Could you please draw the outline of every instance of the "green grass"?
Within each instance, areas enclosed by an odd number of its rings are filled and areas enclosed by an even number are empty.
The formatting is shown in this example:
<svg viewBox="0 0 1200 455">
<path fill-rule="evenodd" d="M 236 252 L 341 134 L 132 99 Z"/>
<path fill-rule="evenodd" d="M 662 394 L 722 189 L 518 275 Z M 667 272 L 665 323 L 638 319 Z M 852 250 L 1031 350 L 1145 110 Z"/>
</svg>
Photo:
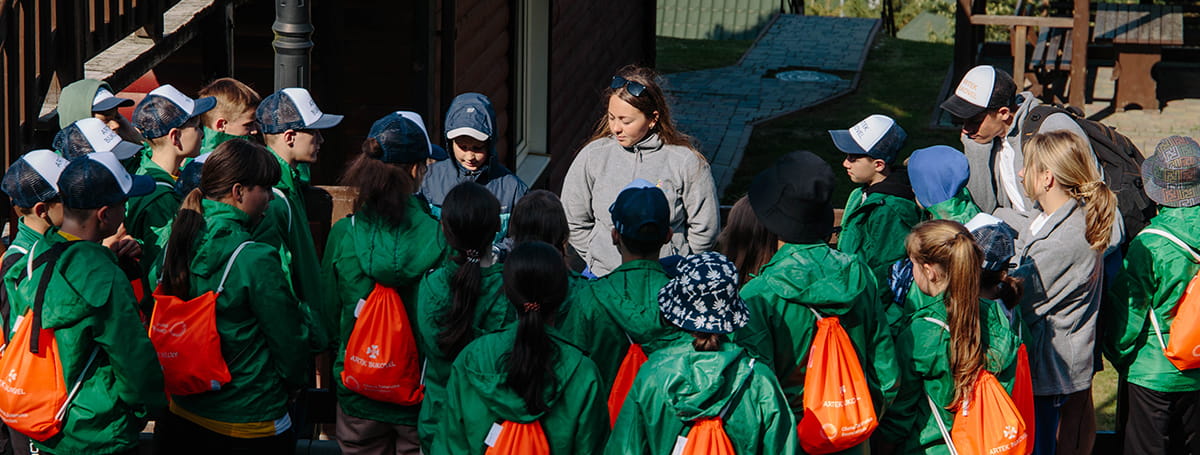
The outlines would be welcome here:
<svg viewBox="0 0 1200 455">
<path fill-rule="evenodd" d="M 1115 431 L 1116 413 L 1116 405 L 1118 374 L 1113 366 L 1105 359 L 1104 364 L 1104 370 L 1094 376 L 1092 392 L 1096 415 L 1097 431 Z"/>
<path fill-rule="evenodd" d="M 952 59 L 952 45 L 901 40 L 881 35 L 870 52 L 857 90 L 837 100 L 764 123 L 756 126 L 745 152 L 743 160 L 723 198 L 723 203 L 733 203 L 744 194 L 750 182 L 757 173 L 774 162 L 779 156 L 797 150 L 809 150 L 826 159 L 834 169 L 840 184 L 834 195 L 835 206 L 842 206 L 853 186 L 842 171 L 841 164 L 844 157 L 834 146 L 826 131 L 833 129 L 846 129 L 871 114 L 884 114 L 892 117 L 905 129 L 909 137 L 898 161 L 903 161 L 914 149 L 941 144 L 961 148 L 956 131 L 928 127 L 946 71 Z"/>
<path fill-rule="evenodd" d="M 752 44 L 753 40 L 718 40 L 684 39 L 659 36 L 656 40 L 656 55 L 657 71 L 662 74 L 708 69 L 734 65 Z"/>
</svg>

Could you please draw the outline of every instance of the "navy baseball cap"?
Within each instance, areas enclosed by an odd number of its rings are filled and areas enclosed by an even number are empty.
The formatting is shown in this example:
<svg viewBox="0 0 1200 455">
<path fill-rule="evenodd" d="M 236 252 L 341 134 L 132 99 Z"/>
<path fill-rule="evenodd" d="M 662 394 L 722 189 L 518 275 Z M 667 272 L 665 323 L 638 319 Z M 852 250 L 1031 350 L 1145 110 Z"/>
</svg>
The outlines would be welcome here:
<svg viewBox="0 0 1200 455">
<path fill-rule="evenodd" d="M 866 155 L 875 159 L 880 159 L 889 164 L 893 162 L 907 138 L 907 134 L 892 118 L 882 115 L 872 115 L 852 126 L 849 130 L 832 130 L 828 131 L 836 147 L 844 153 L 852 155 Z"/>
<path fill-rule="evenodd" d="M 1003 221 L 996 217 L 985 213 L 981 213 L 972 218 L 965 226 L 972 234 L 984 254 L 984 262 L 982 268 L 989 271 L 998 271 L 1005 270 L 1011 267 L 1010 262 L 1015 253 L 1015 245 L 1014 240 L 1017 234 L 1013 228 Z"/>
<path fill-rule="evenodd" d="M 29 208 L 40 202 L 49 202 L 59 197 L 57 182 L 68 161 L 60 155 L 50 150 L 34 150 L 22 156 L 8 168 L 3 177 L 0 187 L 12 200 L 15 206 Z"/>
<path fill-rule="evenodd" d="M 62 172 L 58 184 L 64 206 L 68 208 L 85 209 L 95 209 L 123 202 L 129 198 L 149 194 L 155 189 L 154 180 L 147 176 L 129 174 L 115 155 L 109 152 L 90 153 L 71 161 Z"/>
<path fill-rule="evenodd" d="M 133 106 L 135 102 L 131 99 L 116 97 L 108 87 L 108 84 L 102 84 L 97 90 L 93 98 L 92 107 L 92 112 L 102 112 L 121 107 Z"/>
<path fill-rule="evenodd" d="M 636 179 L 623 189 L 612 204 L 609 209 L 614 227 L 621 236 L 641 242 L 663 242 L 670 230 L 670 214 L 669 205 L 664 193 L 650 182 L 643 179 Z M 642 228 L 647 225 L 653 225 L 657 228 L 650 232 L 642 232 Z"/>
<path fill-rule="evenodd" d="M 995 68 L 989 65 L 981 65 L 973 68 L 966 73 L 953 94 L 941 104 L 942 109 L 961 119 L 969 119 L 989 110 L 1010 106 L 1014 103 L 1017 90 L 1016 84 L 1011 76 L 1007 72 Z"/>
<path fill-rule="evenodd" d="M 324 129 L 336 126 L 343 120 L 343 116 L 323 113 L 317 105 L 308 91 L 303 88 L 285 88 L 266 97 L 259 105 L 256 111 L 256 118 L 259 123 L 261 131 L 266 134 L 279 134 L 291 129 Z"/>
<path fill-rule="evenodd" d="M 132 122 L 143 134 L 147 138 L 156 138 L 164 136 L 173 128 L 182 127 L 187 121 L 213 109 L 216 104 L 216 97 L 205 97 L 193 100 L 169 84 L 158 87 L 150 92 L 137 106 L 133 114 Z"/>
<path fill-rule="evenodd" d="M 186 164 L 180 172 L 179 178 L 176 180 L 175 189 L 177 193 L 185 197 L 194 189 L 199 187 L 202 174 L 203 165 L 213 152 L 208 152 L 200 155 Z"/>
<path fill-rule="evenodd" d="M 53 141 L 53 148 L 70 160 L 93 152 L 111 152 L 120 160 L 131 158 L 141 150 L 142 146 L 122 139 L 104 122 L 96 118 L 87 118 L 76 121 L 58 132 Z"/>
<path fill-rule="evenodd" d="M 383 152 L 380 160 L 386 163 L 398 164 L 403 163 L 414 163 L 426 160 L 431 156 L 431 145 L 421 117 L 418 113 L 407 111 L 397 111 L 377 120 L 369 131 L 368 138 L 376 140 L 379 144 Z"/>
</svg>

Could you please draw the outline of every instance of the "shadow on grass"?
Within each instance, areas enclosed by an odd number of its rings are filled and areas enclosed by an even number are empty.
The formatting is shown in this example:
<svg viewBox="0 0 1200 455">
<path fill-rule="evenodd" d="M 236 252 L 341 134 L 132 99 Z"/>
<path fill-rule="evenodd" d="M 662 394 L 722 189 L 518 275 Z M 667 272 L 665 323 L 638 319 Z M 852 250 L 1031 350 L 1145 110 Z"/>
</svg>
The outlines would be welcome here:
<svg viewBox="0 0 1200 455">
<path fill-rule="evenodd" d="M 914 149 L 943 144 L 959 147 L 957 131 L 928 128 L 931 113 L 940 100 L 936 99 L 952 57 L 952 45 L 899 40 L 882 34 L 870 51 L 857 90 L 837 100 L 757 125 L 747 146 L 743 160 L 723 198 L 723 203 L 733 203 L 744 194 L 750 182 L 756 174 L 773 163 L 779 156 L 795 150 L 809 150 L 826 159 L 838 175 L 844 175 L 841 166 L 844 156 L 833 145 L 827 131 L 833 129 L 846 129 L 872 113 L 892 116 L 907 132 L 910 137 L 897 162 L 902 162 Z M 847 178 L 842 178 L 834 195 L 835 206 L 842 206 L 853 186 Z"/>
</svg>

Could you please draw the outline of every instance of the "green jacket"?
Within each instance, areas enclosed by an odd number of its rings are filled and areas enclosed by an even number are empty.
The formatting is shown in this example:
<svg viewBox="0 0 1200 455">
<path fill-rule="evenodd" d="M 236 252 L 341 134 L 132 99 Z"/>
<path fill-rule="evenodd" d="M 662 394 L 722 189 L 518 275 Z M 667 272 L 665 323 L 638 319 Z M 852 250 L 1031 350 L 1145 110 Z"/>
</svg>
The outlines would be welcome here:
<svg viewBox="0 0 1200 455">
<path fill-rule="evenodd" d="M 690 429 L 690 422 L 700 418 L 717 417 L 726 406 L 730 406 L 722 421 L 736 454 L 798 454 L 797 422 L 789 409 L 788 401 L 768 365 L 758 361 L 751 367 L 751 358 L 742 348 L 726 342 L 718 352 L 696 352 L 690 342 L 682 341 L 655 352 L 642 367 L 623 406 L 605 450 L 606 454 L 671 454 L 677 438 Z"/>
<path fill-rule="evenodd" d="M 95 242 L 75 241 L 61 256 L 51 272 L 43 266 L 17 285 L 7 280 L 13 318 L 31 308 L 39 279 L 44 273 L 52 273 L 43 306 L 43 326 L 55 330 L 65 383 L 69 389 L 79 377 L 83 378 L 78 393 L 70 404 L 61 433 L 43 443 L 34 442 L 43 453 L 80 454 L 107 454 L 130 450 L 138 445 L 138 438 L 148 416 L 163 412 L 166 407 L 162 373 L 156 354 L 137 313 L 136 303 L 127 279 L 116 263 L 116 256 L 107 248 Z M 51 245 L 67 241 L 54 228 L 39 240 L 35 256 L 46 251 Z M 98 352 L 91 366 L 85 372 L 84 367 L 94 350 Z"/>
<path fill-rule="evenodd" d="M 1142 233 L 1132 240 L 1124 259 L 1124 263 L 1110 289 L 1106 308 L 1102 312 L 1104 353 L 1123 378 L 1136 385 L 1160 392 L 1180 392 L 1200 390 L 1200 369 L 1181 371 L 1168 361 L 1148 317 L 1151 313 L 1158 318 L 1164 340 L 1169 343 L 1171 328 L 1175 315 L 1177 303 L 1190 282 L 1200 269 L 1190 253 L 1161 235 Z M 1158 215 L 1152 219 L 1148 228 L 1163 230 L 1174 235 L 1195 250 L 1200 253 L 1200 233 L 1195 228 L 1200 225 L 1200 207 L 1175 208 L 1161 207 Z"/>
<path fill-rule="evenodd" d="M 390 226 L 368 211 L 340 220 L 332 227 L 325 253 L 323 272 L 326 288 L 338 306 L 336 310 L 340 319 L 338 345 L 333 371 L 339 402 L 344 412 L 352 416 L 395 424 L 416 426 L 419 406 L 404 406 L 373 400 L 347 389 L 340 380 L 343 369 L 347 343 L 356 322 L 355 311 L 358 303 L 369 295 L 376 283 L 396 289 L 405 305 L 411 328 L 417 319 L 417 290 L 420 280 L 427 271 L 435 267 L 445 257 L 446 249 L 438 223 L 423 210 L 419 201 L 414 197 L 409 199 L 405 221 L 399 226 Z"/>
<path fill-rule="evenodd" d="M 852 190 L 845 207 L 837 246 L 840 251 L 860 256 L 867 264 L 881 283 L 886 279 L 890 265 L 906 256 L 904 240 L 913 227 L 921 221 L 921 210 L 913 200 L 911 188 L 906 181 L 895 174 L 884 181 L 868 187 L 860 187 Z"/>
<path fill-rule="evenodd" d="M 211 153 L 216 147 L 225 142 L 234 139 L 252 140 L 252 136 L 242 136 L 232 135 L 211 129 L 207 126 L 203 126 L 203 137 L 199 154 Z"/>
<path fill-rule="evenodd" d="M 282 417 L 287 411 L 288 390 L 304 384 L 307 379 L 308 356 L 301 327 L 301 315 L 285 276 L 274 266 L 279 260 L 275 249 L 263 243 L 252 243 L 244 247 L 231 266 L 229 276 L 217 300 L 216 327 L 221 339 L 221 351 L 231 373 L 231 381 L 218 391 L 173 397 L 176 405 L 199 416 L 223 422 L 238 423 L 271 421 Z M 218 287 L 231 255 L 242 243 L 251 240 L 248 230 L 249 216 L 235 207 L 218 201 L 202 200 L 206 227 L 199 232 L 195 241 L 196 253 L 190 263 L 190 291 L 186 298 L 193 298 Z"/>
<path fill-rule="evenodd" d="M 144 276 L 149 276 L 151 269 L 157 270 L 159 267 L 152 267 L 161 250 L 161 245 L 165 245 L 167 234 L 183 200 L 174 189 L 175 181 L 171 174 L 152 161 L 150 154 L 141 154 L 141 162 L 136 174 L 148 176 L 154 179 L 156 186 L 150 194 L 129 199 L 126 204 L 126 215 L 125 224 L 128 234 L 141 241 L 143 250 L 141 264 Z"/>
<path fill-rule="evenodd" d="M 453 304 L 450 290 L 452 277 L 460 265 L 449 262 L 424 277 L 420 283 L 418 295 L 417 318 L 413 325 L 417 328 L 418 345 L 425 358 L 425 394 L 420 413 L 418 429 L 423 447 L 428 454 L 432 445 L 435 428 L 446 409 L 446 387 L 454 359 L 442 353 L 436 340 L 442 328 L 437 321 Z M 475 337 L 500 331 L 516 320 L 516 314 L 502 290 L 502 264 L 494 264 L 482 269 L 480 298 L 476 302 L 474 322 L 471 327 Z"/>
<path fill-rule="evenodd" d="M 959 192 L 949 199 L 934 205 L 926 208 L 932 219 L 939 219 L 952 220 L 964 224 L 968 223 L 972 218 L 981 212 L 966 187 L 964 187 Z"/>
<path fill-rule="evenodd" d="M 877 415 L 882 416 L 883 412 L 896 397 L 899 376 L 892 339 L 884 317 L 878 288 L 874 276 L 861 258 L 829 248 L 826 244 L 785 244 L 762 269 L 761 274 L 744 286 L 740 292 L 749 309 L 751 317 L 747 325 L 733 334 L 734 340 L 771 367 L 779 381 L 798 420 L 803 416 L 803 397 L 807 358 L 816 330 L 815 310 L 823 316 L 838 316 L 856 350 L 870 388 Z"/>
<path fill-rule="evenodd" d="M 572 309 L 562 327 L 562 332 L 589 355 L 599 369 L 606 393 L 610 388 L 631 342 L 640 344 L 648 355 L 661 346 L 664 339 L 677 332 L 677 328 L 668 325 L 663 321 L 658 303 L 658 292 L 668 282 L 669 278 L 658 261 L 638 260 L 622 264 L 607 275 L 591 282 L 585 287 L 581 288 L 575 297 Z"/>
<path fill-rule="evenodd" d="M 17 224 L 17 234 L 13 236 L 8 249 L 4 250 L 3 257 L 6 257 L 12 254 L 27 254 L 30 247 L 43 236 L 25 224 L 22 216 Z M 24 259 L 18 262 L 24 263 Z"/>
<path fill-rule="evenodd" d="M 331 346 L 330 342 L 336 335 L 332 330 L 338 326 L 334 306 L 330 305 L 322 288 L 320 266 L 310 228 L 302 189 L 303 183 L 298 180 L 296 169 L 274 154 L 282 170 L 280 181 L 274 188 L 275 196 L 270 202 L 263 218 L 252 231 L 254 241 L 264 242 L 278 249 L 283 270 L 300 302 L 300 307 L 304 317 L 310 344 L 314 350 L 323 350 Z"/>
<path fill-rule="evenodd" d="M 601 452 L 608 435 L 607 394 L 602 388 L 596 367 L 581 351 L 562 338 L 552 329 L 548 331 L 559 352 L 553 363 L 554 381 L 544 389 L 543 396 L 550 411 L 533 413 L 526 409 L 525 402 L 518 393 L 504 384 L 507 379 L 507 358 L 515 342 L 517 329 L 515 324 L 504 331 L 480 337 L 465 348 L 454 362 L 447 386 L 445 408 L 436 430 L 436 441 L 430 454 L 484 454 L 487 448 L 485 441 L 492 426 L 507 421 L 522 423 L 541 422 L 551 453 L 572 454 L 591 454 Z"/>
<path fill-rule="evenodd" d="M 895 336 L 896 352 L 901 368 L 900 392 L 894 404 L 881 419 L 877 433 L 882 440 L 897 444 L 897 453 L 908 453 L 940 454 L 949 453 L 928 403 L 930 397 L 938 406 L 946 426 L 952 425 L 954 414 L 944 409 L 952 402 L 954 394 L 954 382 L 950 367 L 949 353 L 950 339 L 949 329 L 943 325 L 948 319 L 942 295 L 929 297 L 914 286 L 910 290 L 907 304 L 912 306 L 898 323 Z M 1010 327 L 1008 317 L 998 302 L 980 298 L 981 342 L 986 348 L 985 369 L 993 373 L 1010 394 L 1015 373 L 1017 353 L 1021 340 Z"/>
</svg>

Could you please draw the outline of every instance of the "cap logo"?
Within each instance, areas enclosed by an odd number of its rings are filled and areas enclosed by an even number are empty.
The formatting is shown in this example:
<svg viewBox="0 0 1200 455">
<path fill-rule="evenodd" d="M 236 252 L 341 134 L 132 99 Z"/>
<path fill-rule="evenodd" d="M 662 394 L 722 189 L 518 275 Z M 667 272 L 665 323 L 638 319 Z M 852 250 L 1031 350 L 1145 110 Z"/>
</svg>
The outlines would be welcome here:
<svg viewBox="0 0 1200 455">
<path fill-rule="evenodd" d="M 973 100 L 977 97 L 976 93 L 978 88 L 974 81 L 964 79 L 959 85 L 956 91 L 956 94 L 965 99 Z"/>
<path fill-rule="evenodd" d="M 470 107 L 466 108 L 466 110 L 467 113 L 472 113 L 476 112 L 476 109 L 473 107 Z"/>
<path fill-rule="evenodd" d="M 98 129 L 101 135 L 101 139 L 105 145 L 110 145 L 115 143 L 119 141 L 119 137 L 110 128 L 104 127 L 106 128 Z"/>
</svg>

